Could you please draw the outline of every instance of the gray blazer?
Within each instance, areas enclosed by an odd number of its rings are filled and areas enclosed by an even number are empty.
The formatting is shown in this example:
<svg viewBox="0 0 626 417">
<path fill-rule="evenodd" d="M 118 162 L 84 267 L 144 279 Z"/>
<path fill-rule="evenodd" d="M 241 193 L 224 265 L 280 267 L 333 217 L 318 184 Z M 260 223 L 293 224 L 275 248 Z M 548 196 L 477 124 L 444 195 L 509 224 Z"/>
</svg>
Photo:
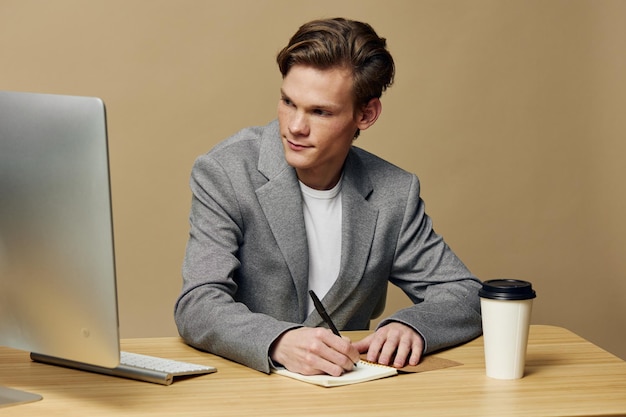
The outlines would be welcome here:
<svg viewBox="0 0 626 417">
<path fill-rule="evenodd" d="M 183 287 L 175 307 L 175 319 L 181 336 L 191 345 L 241 363 L 264 372 L 269 372 L 268 352 L 273 341 L 286 330 L 304 326 L 323 326 L 323 319 L 315 312 L 307 316 L 308 290 L 308 252 L 301 193 L 295 171 L 285 160 L 277 122 L 273 121 L 266 126 L 244 129 L 196 160 L 190 180 L 193 196 L 190 217 L 190 232 L 183 268 Z M 419 182 L 417 177 L 361 149 L 352 147 L 345 163 L 342 190 L 343 217 L 340 276 L 322 301 L 339 330 L 368 329 L 370 320 L 384 300 L 388 281 L 400 287 L 415 304 L 394 314 L 380 322 L 397 321 L 410 325 L 424 337 L 427 353 L 467 341 L 481 333 L 479 300 L 477 294 L 480 284 L 433 229 L 419 194 Z"/>
</svg>

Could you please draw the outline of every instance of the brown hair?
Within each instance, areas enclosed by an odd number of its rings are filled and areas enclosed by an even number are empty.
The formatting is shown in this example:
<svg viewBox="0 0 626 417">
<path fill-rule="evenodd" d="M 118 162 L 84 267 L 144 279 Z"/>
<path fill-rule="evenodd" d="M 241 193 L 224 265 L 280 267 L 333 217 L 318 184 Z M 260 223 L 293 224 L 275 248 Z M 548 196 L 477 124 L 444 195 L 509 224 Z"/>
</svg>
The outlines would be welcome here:
<svg viewBox="0 0 626 417">
<path fill-rule="evenodd" d="M 395 70 L 393 58 L 386 48 L 386 39 L 378 36 L 374 30 L 369 24 L 342 18 L 333 19 L 315 20 L 301 26 L 297 32 L 291 38 L 287 46 L 280 51 L 277 57 L 277 62 L 283 78 L 287 75 L 292 66 L 299 65 L 312 66 L 319 69 L 326 69 L 334 67 L 344 67 L 350 69 L 353 74 L 355 106 L 364 106 L 373 98 L 380 98 L 382 94 L 393 82 Z"/>
</svg>

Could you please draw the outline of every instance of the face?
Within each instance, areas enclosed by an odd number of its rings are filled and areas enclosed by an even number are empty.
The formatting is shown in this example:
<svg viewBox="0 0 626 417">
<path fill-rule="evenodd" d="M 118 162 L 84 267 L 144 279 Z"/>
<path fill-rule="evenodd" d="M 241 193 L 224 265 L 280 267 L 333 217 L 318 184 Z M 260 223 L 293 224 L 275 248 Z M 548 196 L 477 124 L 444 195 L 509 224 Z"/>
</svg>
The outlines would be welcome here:
<svg viewBox="0 0 626 417">
<path fill-rule="evenodd" d="M 309 66 L 297 65 L 292 67 L 283 79 L 281 91 L 281 99 L 278 106 L 278 117 L 283 145 L 287 162 L 296 169 L 299 180 L 311 188 L 320 189 L 331 189 L 339 180 L 342 168 L 357 129 L 363 129 L 363 112 L 355 109 L 353 104 L 352 83 L 352 75 L 348 70 L 340 68 L 321 70 Z"/>
</svg>

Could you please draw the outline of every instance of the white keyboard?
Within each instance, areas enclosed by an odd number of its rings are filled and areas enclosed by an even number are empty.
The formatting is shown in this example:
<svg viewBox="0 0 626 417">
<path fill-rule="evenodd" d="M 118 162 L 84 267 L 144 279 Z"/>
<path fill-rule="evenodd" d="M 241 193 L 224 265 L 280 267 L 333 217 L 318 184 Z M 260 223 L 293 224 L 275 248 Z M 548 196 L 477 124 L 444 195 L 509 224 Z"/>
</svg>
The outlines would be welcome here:
<svg viewBox="0 0 626 417">
<path fill-rule="evenodd" d="M 218 371 L 215 367 L 201 365 L 185 362 L 127 352 L 120 352 L 120 365 L 114 368 L 107 368 L 39 354 L 31 353 L 31 358 L 36 361 L 44 363 L 69 367 L 98 373 L 165 385 L 169 385 L 174 381 L 174 377 L 208 374 Z"/>
<path fill-rule="evenodd" d="M 120 357 L 120 366 L 127 366 L 135 368 L 147 369 L 170 374 L 177 376 L 203 374 L 215 372 L 216 369 L 212 367 L 174 360 L 122 351 Z"/>
</svg>

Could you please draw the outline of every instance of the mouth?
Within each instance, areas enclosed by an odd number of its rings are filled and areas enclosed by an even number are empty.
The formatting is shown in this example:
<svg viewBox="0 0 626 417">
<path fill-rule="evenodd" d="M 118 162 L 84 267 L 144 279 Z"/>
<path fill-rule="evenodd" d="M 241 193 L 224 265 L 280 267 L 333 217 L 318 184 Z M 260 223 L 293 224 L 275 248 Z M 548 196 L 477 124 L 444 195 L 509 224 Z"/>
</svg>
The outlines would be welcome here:
<svg viewBox="0 0 626 417">
<path fill-rule="evenodd" d="M 285 140 L 287 144 L 290 149 L 296 151 L 301 151 L 311 147 L 310 146 L 306 146 L 304 145 L 298 144 L 285 138 Z"/>
</svg>

